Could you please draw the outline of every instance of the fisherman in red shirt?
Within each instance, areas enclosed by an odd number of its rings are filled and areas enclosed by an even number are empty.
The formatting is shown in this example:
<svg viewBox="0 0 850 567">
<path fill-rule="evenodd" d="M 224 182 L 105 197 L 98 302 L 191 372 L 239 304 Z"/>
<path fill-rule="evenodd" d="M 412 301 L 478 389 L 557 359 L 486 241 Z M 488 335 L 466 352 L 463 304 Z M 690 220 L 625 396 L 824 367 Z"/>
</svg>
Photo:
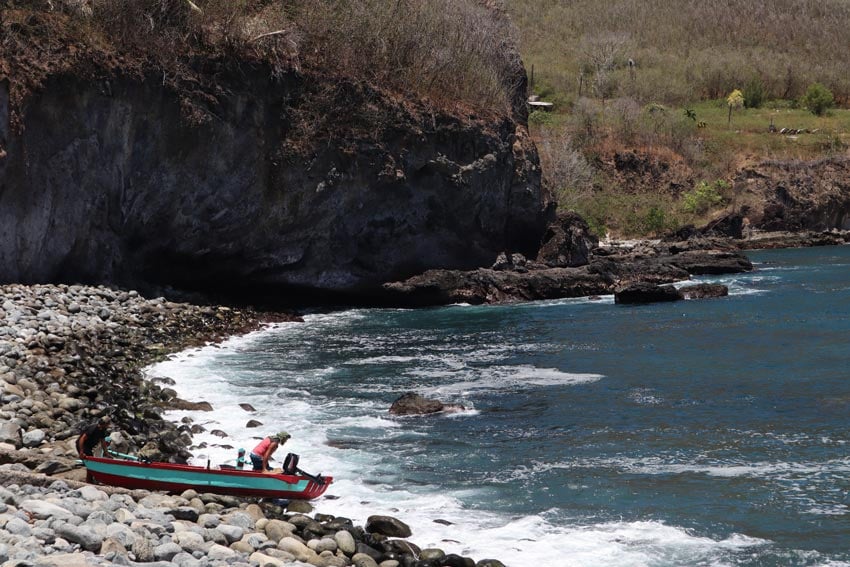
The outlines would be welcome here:
<svg viewBox="0 0 850 567">
<path fill-rule="evenodd" d="M 250 457 L 254 471 L 268 471 L 272 469 L 269 466 L 269 461 L 279 446 L 283 444 L 292 436 L 285 431 L 264 438 L 250 453 Z"/>
</svg>

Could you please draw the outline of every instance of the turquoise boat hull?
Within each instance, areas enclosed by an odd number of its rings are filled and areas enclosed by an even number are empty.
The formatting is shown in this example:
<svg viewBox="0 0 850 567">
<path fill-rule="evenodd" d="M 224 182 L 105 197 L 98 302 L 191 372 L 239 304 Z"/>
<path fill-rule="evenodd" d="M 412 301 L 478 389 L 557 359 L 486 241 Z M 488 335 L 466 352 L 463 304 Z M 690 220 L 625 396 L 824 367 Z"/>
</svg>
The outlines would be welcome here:
<svg viewBox="0 0 850 567">
<path fill-rule="evenodd" d="M 321 496 L 332 482 L 332 477 L 309 475 L 300 471 L 294 474 L 267 473 L 236 469 L 173 464 L 167 463 L 123 460 L 97 457 L 87 457 L 83 460 L 87 470 L 87 477 L 90 482 L 133 489 L 141 489 L 180 492 L 190 489 L 197 491 L 236 496 L 309 500 Z"/>
</svg>

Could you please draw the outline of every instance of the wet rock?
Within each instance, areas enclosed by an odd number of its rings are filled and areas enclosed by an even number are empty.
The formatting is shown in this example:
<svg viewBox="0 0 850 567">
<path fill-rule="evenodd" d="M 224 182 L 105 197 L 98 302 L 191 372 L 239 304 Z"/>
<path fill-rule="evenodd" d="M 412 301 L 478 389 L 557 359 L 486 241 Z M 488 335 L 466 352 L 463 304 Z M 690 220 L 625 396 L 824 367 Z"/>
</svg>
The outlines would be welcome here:
<svg viewBox="0 0 850 567">
<path fill-rule="evenodd" d="M 682 298 L 687 300 L 694 299 L 702 299 L 722 297 L 728 296 L 728 287 L 721 284 L 698 284 L 694 285 L 690 285 L 678 288 L 679 294 Z"/>
<path fill-rule="evenodd" d="M 356 553 L 352 558 L 352 564 L 356 567 L 378 567 L 376 560 L 367 554 L 361 553 Z"/>
<path fill-rule="evenodd" d="M 475 567 L 475 562 L 472 558 L 460 556 L 456 554 L 448 554 L 442 561 L 442 567 Z"/>
<path fill-rule="evenodd" d="M 213 407 L 210 403 L 203 401 L 197 402 L 193 402 L 177 398 L 170 401 L 170 405 L 173 409 L 191 411 L 212 411 Z"/>
<path fill-rule="evenodd" d="M 666 285 L 662 286 L 646 283 L 637 283 L 615 290 L 615 303 L 620 304 L 633 304 L 676 301 L 682 299 L 675 287 L 671 285 Z"/>
<path fill-rule="evenodd" d="M 412 532 L 409 526 L 400 520 L 389 516 L 378 515 L 368 516 L 365 528 L 367 533 L 378 533 L 390 537 L 406 538 L 411 536 Z"/>
<path fill-rule="evenodd" d="M 743 273 L 752 271 L 753 267 L 748 258 L 735 251 L 713 250 L 689 250 L 677 254 L 670 259 L 670 263 L 675 266 L 681 268 L 694 275 Z"/>
<path fill-rule="evenodd" d="M 415 393 L 409 392 L 404 394 L 393 402 L 388 413 L 395 415 L 414 415 L 429 414 L 446 411 L 460 411 L 464 409 L 464 405 L 446 404 L 437 400 L 429 399 Z"/>
</svg>

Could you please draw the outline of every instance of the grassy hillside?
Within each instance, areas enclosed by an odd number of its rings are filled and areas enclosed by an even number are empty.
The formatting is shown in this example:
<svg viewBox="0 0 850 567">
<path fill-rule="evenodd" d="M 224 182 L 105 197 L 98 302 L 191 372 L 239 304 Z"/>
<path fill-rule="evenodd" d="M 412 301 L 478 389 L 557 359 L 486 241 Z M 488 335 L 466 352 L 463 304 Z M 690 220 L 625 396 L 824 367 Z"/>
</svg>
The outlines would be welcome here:
<svg viewBox="0 0 850 567">
<path fill-rule="evenodd" d="M 586 216 L 597 231 L 628 235 L 649 235 L 691 222 L 703 222 L 721 210 L 738 205 L 727 185 L 737 167 L 763 158 L 802 159 L 846 153 L 850 140 L 850 80 L 845 54 L 850 52 L 850 3 L 840 0 L 661 0 L 649 3 L 638 0 L 589 1 L 526 0 L 507 4 L 519 31 L 522 57 L 533 79 L 532 90 L 544 100 L 556 103 L 552 113 L 532 113 L 532 132 L 541 150 L 545 178 L 563 207 L 572 208 Z M 821 83 L 833 96 L 833 108 L 817 116 L 806 107 L 805 95 L 813 83 Z M 738 88 L 746 104 L 731 109 L 726 98 Z M 708 193 L 704 203 L 694 206 L 694 195 Z"/>
<path fill-rule="evenodd" d="M 535 82 L 541 90 L 552 90 L 575 99 L 581 70 L 592 84 L 598 67 L 607 73 L 605 89 L 618 96 L 631 96 L 638 100 L 671 104 L 718 98 L 755 80 L 763 83 L 767 99 L 794 99 L 802 95 L 808 85 L 818 81 L 830 88 L 842 104 L 850 99 L 850 81 L 846 55 L 850 50 L 850 4 L 844 0 L 658 0 L 650 3 L 642 0 L 609 0 L 601 3 L 593 0 L 526 0 L 505 4 L 520 30 L 523 57 L 528 67 L 535 66 Z M 628 65 L 629 58 L 636 62 L 632 73 Z"/>
</svg>

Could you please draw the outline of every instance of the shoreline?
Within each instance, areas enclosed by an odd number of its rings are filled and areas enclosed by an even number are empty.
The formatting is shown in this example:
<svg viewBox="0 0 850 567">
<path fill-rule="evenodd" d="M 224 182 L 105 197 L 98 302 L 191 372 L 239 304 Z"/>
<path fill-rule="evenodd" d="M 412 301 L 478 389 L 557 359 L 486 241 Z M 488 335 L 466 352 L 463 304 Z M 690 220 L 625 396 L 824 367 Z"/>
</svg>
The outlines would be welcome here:
<svg viewBox="0 0 850 567">
<path fill-rule="evenodd" d="M 177 408 L 191 409 L 192 403 L 177 398 L 174 391 L 146 379 L 144 369 L 172 354 L 262 329 L 268 323 L 300 320 L 299 316 L 217 306 L 199 306 L 141 297 L 137 292 L 112 289 L 105 286 L 12 284 L 0 286 L 0 481 L 0 562 L 36 562 L 40 565 L 176 565 L 184 567 L 305 564 L 320 567 L 393 567 L 424 566 L 504 567 L 498 560 L 448 556 L 440 549 L 422 549 L 402 538 L 411 536 L 409 527 L 389 516 L 371 516 L 363 528 L 344 518 L 315 513 L 310 502 L 293 501 L 286 507 L 243 499 L 186 492 L 179 496 L 87 484 L 73 445 L 81 424 L 110 413 L 121 452 L 132 452 L 155 460 L 182 459 L 193 439 L 180 425 L 161 418 L 163 412 Z"/>
<path fill-rule="evenodd" d="M 76 558 L 90 565 L 164 560 L 185 567 L 213 565 L 266 564 L 275 562 L 251 555 L 272 549 L 265 525 L 293 518 L 305 526 L 295 525 L 277 539 L 274 549 L 287 537 L 308 548 L 313 536 L 343 527 L 362 545 L 381 547 L 389 540 L 381 534 L 369 534 L 363 527 L 344 524 L 347 520 L 316 513 L 316 520 L 305 515 L 314 508 L 300 501 L 288 509 L 251 504 L 246 500 L 188 494 L 166 497 L 143 491 L 87 485 L 73 446 L 80 424 L 110 412 L 124 444 L 119 450 L 141 454 L 156 460 L 188 458 L 192 439 L 188 426 L 163 419 L 161 414 L 172 409 L 197 409 L 164 384 L 146 378 L 145 369 L 173 354 L 259 330 L 269 323 L 301 320 L 298 315 L 172 302 L 162 298 L 146 299 L 136 293 L 103 286 L 10 284 L 0 286 L 0 477 L 4 488 L 0 490 L 0 564 L 13 560 L 65 565 Z M 167 560 L 143 551 L 136 553 L 127 537 L 120 548 L 105 544 L 109 526 L 133 524 L 133 520 L 110 522 L 82 535 L 56 529 L 63 523 L 50 516 L 42 517 L 23 506 L 25 501 L 62 502 L 80 498 L 110 502 L 109 506 L 175 523 L 166 534 L 148 531 L 140 538 L 151 543 L 167 537 L 180 544 L 176 532 L 187 529 L 181 516 L 250 509 L 256 518 L 242 532 L 251 543 L 236 539 L 223 546 L 235 555 L 218 548 L 211 554 L 212 545 L 221 545 L 222 534 L 203 533 L 203 546 L 193 538 L 194 549 L 184 546 Z M 340 544 L 324 543 L 336 560 L 303 551 L 317 565 L 351 565 L 353 553 L 340 558 Z M 493 559 L 470 563 L 456 560 L 465 567 L 498 567 L 503 564 Z M 840 242 L 818 240 L 812 245 L 847 244 L 847 232 L 835 235 Z M 94 511 L 74 516 L 75 525 L 86 525 Z M 173 559 L 180 553 L 189 553 L 182 563 Z M 380 567 L 408 566 L 376 561 Z M 50 557 L 65 555 L 59 563 L 50 563 Z M 310 525 L 315 530 L 304 535 L 302 527 Z M 163 558 L 176 549 L 172 546 L 160 554 Z M 197 531 L 200 520 L 193 520 L 191 531 Z M 752 239 L 776 244 L 780 239 Z M 220 518 L 208 522 L 230 525 Z M 190 507 L 197 513 L 178 511 Z M 402 557 L 404 550 L 390 552 Z"/>
</svg>

